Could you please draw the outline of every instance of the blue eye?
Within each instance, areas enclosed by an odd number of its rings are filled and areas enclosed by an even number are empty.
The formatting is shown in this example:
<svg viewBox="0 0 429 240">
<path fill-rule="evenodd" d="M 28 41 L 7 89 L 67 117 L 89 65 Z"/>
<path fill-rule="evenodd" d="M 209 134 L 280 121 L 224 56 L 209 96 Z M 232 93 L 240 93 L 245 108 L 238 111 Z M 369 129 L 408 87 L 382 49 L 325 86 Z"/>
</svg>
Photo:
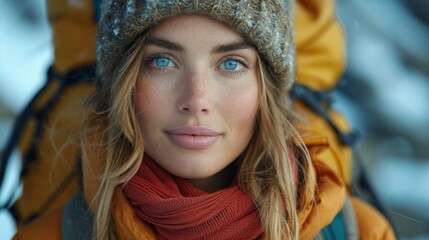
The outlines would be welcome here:
<svg viewBox="0 0 429 240">
<path fill-rule="evenodd" d="M 161 68 L 174 67 L 175 65 L 173 61 L 170 58 L 166 57 L 155 57 L 151 62 L 151 63 L 154 67 Z"/>
<path fill-rule="evenodd" d="M 221 63 L 220 68 L 230 71 L 235 71 L 239 70 L 245 66 L 238 60 L 230 59 L 227 60 Z"/>
</svg>

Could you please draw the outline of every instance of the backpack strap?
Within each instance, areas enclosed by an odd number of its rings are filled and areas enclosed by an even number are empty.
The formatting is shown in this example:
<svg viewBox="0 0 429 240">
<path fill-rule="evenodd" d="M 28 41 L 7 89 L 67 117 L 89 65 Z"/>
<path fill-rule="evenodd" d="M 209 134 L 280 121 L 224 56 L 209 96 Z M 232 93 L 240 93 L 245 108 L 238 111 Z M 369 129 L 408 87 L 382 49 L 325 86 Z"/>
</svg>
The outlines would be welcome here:
<svg viewBox="0 0 429 240">
<path fill-rule="evenodd" d="M 334 122 L 328 114 L 327 109 L 330 109 L 333 99 L 330 92 L 318 91 L 299 83 L 295 82 L 292 87 L 291 92 L 291 100 L 300 100 L 302 101 L 315 112 L 321 116 L 324 119 L 337 135 L 341 142 L 350 146 L 354 146 L 360 137 L 359 133 L 357 131 L 345 132 L 341 131 Z"/>
<path fill-rule="evenodd" d="M 73 197 L 65 207 L 64 210 L 62 222 L 62 239 L 67 240 L 80 240 L 91 239 L 92 231 L 93 215 L 90 210 L 88 205 L 85 200 L 82 192 L 80 192 L 75 196 Z"/>
<path fill-rule="evenodd" d="M 22 163 L 20 175 L 21 180 L 28 172 L 30 167 L 41 157 L 36 155 L 40 145 L 42 136 L 46 130 L 46 122 L 48 117 L 55 105 L 59 100 L 65 90 L 71 86 L 86 82 L 94 85 L 98 87 L 101 84 L 96 80 L 95 73 L 95 64 L 80 67 L 71 71 L 66 74 L 60 74 L 52 67 L 49 68 L 47 74 L 47 81 L 43 87 L 38 91 L 17 118 L 10 137 L 0 158 L 0 189 L 3 183 L 6 168 L 12 160 L 12 154 L 17 150 L 19 151 Z M 14 204 L 15 200 L 14 194 L 11 194 L 6 204 L 0 206 L 0 209 L 8 209 L 17 222 L 26 222 L 31 220 L 43 213 L 48 209 L 55 200 L 74 178 L 79 173 L 73 170 L 59 185 L 58 189 L 54 191 L 42 205 L 40 209 L 35 213 L 25 216 L 20 216 L 17 212 Z M 30 140 L 27 147 L 20 146 L 22 139 L 27 136 Z M 27 128 L 31 121 L 35 121 L 35 128 Z"/>
<path fill-rule="evenodd" d="M 359 238 L 358 224 L 357 223 L 355 213 L 351 202 L 348 197 L 343 208 L 335 217 L 331 223 L 331 224 L 326 227 L 316 236 L 315 240 L 358 240 Z"/>
</svg>

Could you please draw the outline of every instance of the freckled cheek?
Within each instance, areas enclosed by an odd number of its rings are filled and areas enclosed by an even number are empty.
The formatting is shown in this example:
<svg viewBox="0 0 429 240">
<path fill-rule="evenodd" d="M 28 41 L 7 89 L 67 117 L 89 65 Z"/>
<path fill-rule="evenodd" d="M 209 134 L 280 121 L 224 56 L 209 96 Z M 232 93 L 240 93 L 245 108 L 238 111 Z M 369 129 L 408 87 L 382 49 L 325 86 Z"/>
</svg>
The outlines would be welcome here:
<svg viewBox="0 0 429 240">
<path fill-rule="evenodd" d="M 146 126 L 151 125 L 151 120 L 157 117 L 156 114 L 160 112 L 156 109 L 161 109 L 162 105 L 162 99 L 159 99 L 159 95 L 153 94 L 155 90 L 148 85 L 150 84 L 146 84 L 138 84 L 136 89 L 135 100 L 137 117 L 143 130 Z"/>
<path fill-rule="evenodd" d="M 149 80 L 140 79 L 136 86 L 136 91 L 135 96 L 136 106 L 142 110 L 149 110 L 158 107 L 158 105 L 162 105 L 163 101 L 163 100 L 169 95 L 165 94 L 165 89 L 162 88 L 156 84 L 151 83 Z"/>
<path fill-rule="evenodd" d="M 141 133 L 143 138 L 145 142 L 146 151 L 149 153 L 155 150 L 159 150 L 161 145 L 162 140 L 160 139 L 161 135 L 159 133 L 159 126 L 163 124 L 163 121 L 166 117 L 163 115 L 164 111 L 159 110 L 165 108 L 163 105 L 165 100 L 161 99 L 158 94 L 153 94 L 149 91 L 140 91 L 136 93 L 136 106 L 137 118 L 141 129 Z"/>
<path fill-rule="evenodd" d="M 138 84 L 135 92 L 135 96 L 134 98 L 136 110 L 137 115 L 139 118 L 140 119 L 144 113 L 148 108 L 150 106 L 149 101 L 150 103 L 150 96 L 148 96 L 143 85 L 142 84 Z"/>
<path fill-rule="evenodd" d="M 228 116 L 228 121 L 230 125 L 236 125 L 231 127 L 236 127 L 235 131 L 243 132 L 244 131 L 253 131 L 253 129 L 259 104 L 259 96 L 257 88 L 251 88 L 251 89 L 239 91 L 234 94 L 234 93 L 229 94 L 229 96 L 224 98 L 225 101 L 222 104 L 225 112 Z"/>
</svg>

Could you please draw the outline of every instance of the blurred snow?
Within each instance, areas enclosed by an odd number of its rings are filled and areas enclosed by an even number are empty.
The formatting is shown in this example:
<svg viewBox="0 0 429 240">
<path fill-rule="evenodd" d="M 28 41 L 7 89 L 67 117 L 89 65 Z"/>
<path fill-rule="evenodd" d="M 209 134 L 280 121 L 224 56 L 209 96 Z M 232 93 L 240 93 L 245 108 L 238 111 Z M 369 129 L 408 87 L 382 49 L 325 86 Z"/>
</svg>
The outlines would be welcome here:
<svg viewBox="0 0 429 240">
<path fill-rule="evenodd" d="M 7 212 L 4 210 L 0 210 L 0 239 L 3 240 L 11 240 L 15 232 L 15 226 L 14 221 L 11 215 Z"/>
<path fill-rule="evenodd" d="M 358 151 L 363 158 L 363 163 L 378 195 L 393 221 L 402 239 L 429 239 L 429 149 L 427 145 L 429 138 L 429 27 L 417 19 L 410 6 L 416 6 L 425 0 L 414 0 L 412 5 L 406 1 L 393 0 L 337 0 L 337 10 L 346 30 L 348 49 L 348 65 L 343 84 L 337 89 L 335 107 L 345 114 L 355 127 L 363 133 L 363 139 Z M 419 10 L 426 13 L 429 9 Z"/>
<path fill-rule="evenodd" d="M 2 206 L 10 201 L 11 196 L 14 201 L 10 202 L 14 203 L 21 193 L 22 187 L 19 182 L 19 177 L 21 166 L 21 161 L 16 150 L 12 155 L 11 160 L 6 169 L 4 181 L 1 187 L 0 196 L 0 203 Z M 15 222 L 13 218 L 9 212 L 4 209 L 0 209 L 0 240 L 7 239 L 11 239 L 16 231 Z"/>
<path fill-rule="evenodd" d="M 0 36 L 0 101 L 11 111 L 15 114 L 20 112 L 34 94 L 36 90 L 40 88 L 45 79 L 47 66 L 52 62 L 53 52 L 51 45 L 52 36 L 47 19 L 46 6 L 45 0 L 18 0 L 16 1 L 2 1 L 2 6 L 0 9 L 0 28 L 3 32 Z"/>
<path fill-rule="evenodd" d="M 339 12 L 347 30 L 349 43 L 348 55 L 349 59 L 348 74 L 359 80 L 359 84 L 367 87 L 366 91 L 358 93 L 362 96 L 356 98 L 367 104 L 372 109 L 378 113 L 376 117 L 380 122 L 380 117 L 385 120 L 386 127 L 395 128 L 399 132 L 406 132 L 421 141 L 429 141 L 429 131 L 421 131 L 429 128 L 429 106 L 429 81 L 427 73 L 429 69 L 429 43 L 429 32 L 428 28 L 415 19 L 399 1 L 382 0 L 374 1 L 367 0 L 355 1 L 338 0 Z M 409 65 L 417 61 L 424 67 L 420 69 Z"/>
<path fill-rule="evenodd" d="M 349 53 L 351 63 L 361 63 L 355 68 L 351 68 L 350 71 L 371 86 L 376 94 L 373 94 L 373 103 L 375 108 L 379 109 L 381 114 L 388 118 L 393 127 L 400 128 L 401 131 L 408 131 L 416 132 L 418 137 L 422 132 L 418 129 L 429 129 L 429 107 L 426 106 L 429 102 L 429 81 L 424 74 L 414 69 L 407 69 L 403 65 L 394 46 L 386 41 L 371 35 L 360 34 L 356 36 L 355 45 L 351 48 Z M 408 119 L 412 119 L 413 124 L 410 126 Z M 362 49 L 366 49 L 365 54 L 362 54 Z M 407 116 L 406 120 L 403 116 Z M 428 137 L 427 135 L 422 137 Z"/>
<path fill-rule="evenodd" d="M 0 28 L 2 32 L 0 35 L 0 67 L 0 153 L 5 146 L 11 132 L 14 119 L 17 115 L 25 106 L 44 82 L 48 65 L 52 62 L 53 52 L 51 45 L 52 35 L 47 19 L 46 6 L 45 0 L 16 0 L 12 1 L 2 1 L 0 9 Z M 19 177 L 20 162 L 16 152 L 7 166 L 5 179 L 2 186 L 0 186 L 0 204 L 4 205 L 12 195 L 15 199 L 20 194 Z M 16 231 L 14 220 L 7 210 L 0 210 L 0 240 L 7 240 L 12 238 Z"/>
<path fill-rule="evenodd" d="M 383 161 L 378 161 L 369 171 L 372 176 L 377 175 L 377 181 L 374 181 L 374 187 L 383 191 L 382 200 L 392 206 L 401 206 L 405 201 L 409 206 L 409 210 L 420 217 L 420 221 L 429 222 L 429 200 L 429 161 L 418 161 L 416 162 L 412 159 L 406 159 L 392 157 Z"/>
</svg>

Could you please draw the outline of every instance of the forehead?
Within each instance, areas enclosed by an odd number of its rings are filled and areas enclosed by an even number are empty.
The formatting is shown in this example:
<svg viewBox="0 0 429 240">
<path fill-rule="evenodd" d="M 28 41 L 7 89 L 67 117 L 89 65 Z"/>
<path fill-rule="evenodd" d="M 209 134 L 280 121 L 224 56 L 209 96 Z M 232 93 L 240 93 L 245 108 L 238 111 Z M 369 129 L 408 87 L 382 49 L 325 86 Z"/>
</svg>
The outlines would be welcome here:
<svg viewBox="0 0 429 240">
<path fill-rule="evenodd" d="M 152 29 L 149 36 L 156 38 L 161 38 L 183 43 L 190 42 L 196 38 L 200 39 L 204 39 L 204 43 L 208 44 L 212 43 L 217 44 L 224 42 L 230 42 L 245 41 L 245 38 L 240 34 L 230 27 L 223 23 L 213 19 L 208 16 L 193 14 L 186 14 L 184 15 L 180 15 L 168 18 L 162 21 Z"/>
</svg>

